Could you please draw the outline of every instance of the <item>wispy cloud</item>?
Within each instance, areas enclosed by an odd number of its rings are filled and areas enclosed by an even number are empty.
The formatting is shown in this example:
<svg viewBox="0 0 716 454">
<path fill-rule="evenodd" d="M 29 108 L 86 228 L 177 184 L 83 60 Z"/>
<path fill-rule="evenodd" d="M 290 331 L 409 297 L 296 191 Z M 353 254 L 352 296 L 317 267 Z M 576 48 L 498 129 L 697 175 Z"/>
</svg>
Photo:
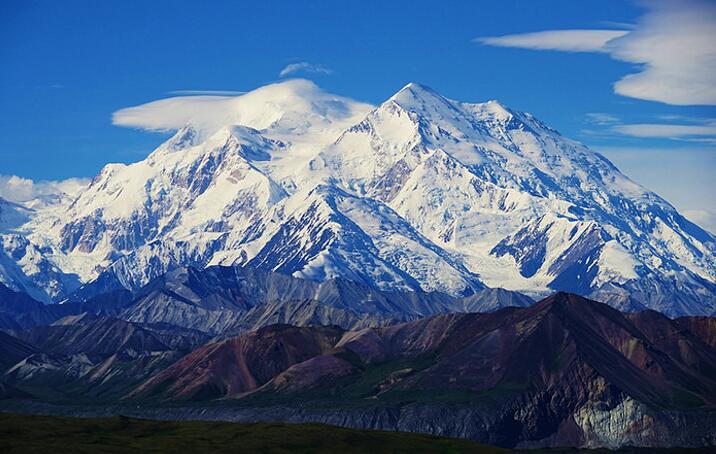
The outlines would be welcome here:
<svg viewBox="0 0 716 454">
<path fill-rule="evenodd" d="M 692 117 L 681 115 L 662 115 L 655 117 L 661 122 L 625 123 L 617 116 L 607 113 L 586 113 L 585 122 L 593 127 L 585 129 L 581 133 L 591 136 L 600 136 L 604 137 L 625 136 L 640 138 L 669 139 L 673 140 L 706 143 L 716 143 L 716 119 Z M 595 126 L 602 126 L 596 129 Z"/>
<path fill-rule="evenodd" d="M 477 38 L 473 41 L 488 45 L 502 47 L 512 47 L 539 50 L 553 50 L 571 52 L 607 52 L 606 45 L 610 40 L 621 37 L 627 34 L 629 30 L 555 30 L 530 33 L 506 35 L 506 36 Z"/>
<path fill-rule="evenodd" d="M 290 75 L 299 74 L 320 74 L 329 75 L 333 73 L 331 69 L 327 67 L 322 65 L 318 65 L 307 62 L 298 62 L 289 64 L 282 69 L 279 74 L 279 77 L 286 77 Z"/>
<path fill-rule="evenodd" d="M 635 28 L 635 24 L 634 23 L 615 21 L 599 21 L 599 25 L 607 27 L 611 29 L 631 30 Z"/>
<path fill-rule="evenodd" d="M 588 123 L 599 125 L 608 125 L 620 122 L 620 118 L 612 114 L 595 112 L 596 113 L 588 113 L 584 115 Z"/>
<path fill-rule="evenodd" d="M 14 175 L 0 175 L 0 198 L 14 202 L 22 202 L 30 200 L 40 196 L 59 194 L 63 193 L 72 196 L 76 194 L 89 184 L 90 180 L 82 178 L 71 178 L 59 181 L 35 181 Z"/>
<path fill-rule="evenodd" d="M 716 45 L 716 3 L 700 0 L 655 0 L 642 3 L 648 10 L 637 22 L 632 30 L 556 30 L 496 37 L 478 38 L 478 42 L 488 45 L 543 50 L 556 50 L 572 52 L 607 52 L 614 59 L 638 65 L 640 71 L 625 76 L 614 84 L 614 92 L 624 96 L 676 105 L 716 105 Z"/>
<path fill-rule="evenodd" d="M 624 135 L 642 138 L 668 138 L 673 139 L 708 138 L 712 138 L 716 137 L 716 122 L 710 122 L 698 125 L 690 124 L 640 123 L 642 124 L 623 124 L 611 126 L 611 130 Z"/>
<path fill-rule="evenodd" d="M 237 96 L 246 93 L 246 91 L 220 90 L 174 90 L 169 92 L 169 94 L 178 95 L 199 95 L 222 96 Z"/>
</svg>

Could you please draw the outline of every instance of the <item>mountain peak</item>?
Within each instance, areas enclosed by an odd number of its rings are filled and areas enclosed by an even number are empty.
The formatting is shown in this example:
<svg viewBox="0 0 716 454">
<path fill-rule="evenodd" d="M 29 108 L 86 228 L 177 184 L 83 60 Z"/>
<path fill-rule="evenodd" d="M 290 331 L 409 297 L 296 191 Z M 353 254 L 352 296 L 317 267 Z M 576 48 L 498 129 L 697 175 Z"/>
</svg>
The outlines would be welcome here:
<svg viewBox="0 0 716 454">
<path fill-rule="evenodd" d="M 388 101 L 393 101 L 405 108 L 414 107 L 423 104 L 430 104 L 436 102 L 447 102 L 447 99 L 429 87 L 415 82 L 410 82 L 391 97 Z"/>
<path fill-rule="evenodd" d="M 199 140 L 199 133 L 194 127 L 187 123 L 185 126 L 181 128 L 166 142 L 162 145 L 167 149 L 171 151 L 184 149 L 195 145 Z"/>
<path fill-rule="evenodd" d="M 406 85 L 389 99 L 401 106 L 410 110 L 425 109 L 427 106 L 446 105 L 453 109 L 458 108 L 463 103 L 452 101 L 426 85 L 414 82 L 411 82 Z M 474 104 L 466 103 L 467 106 L 476 106 L 478 110 L 498 120 L 507 121 L 515 117 L 514 112 L 497 100 L 490 100 L 486 102 Z"/>
<path fill-rule="evenodd" d="M 586 320 L 598 313 L 602 316 L 610 317 L 617 316 L 618 311 L 605 304 L 571 292 L 559 291 L 541 300 L 534 305 L 530 309 L 538 313 L 558 313 L 571 318 L 575 317 Z"/>
<path fill-rule="evenodd" d="M 427 92 L 435 92 L 431 88 L 425 85 L 421 84 L 417 82 L 409 82 L 398 92 L 401 92 L 405 90 L 410 90 L 416 92 L 424 91 Z"/>
</svg>

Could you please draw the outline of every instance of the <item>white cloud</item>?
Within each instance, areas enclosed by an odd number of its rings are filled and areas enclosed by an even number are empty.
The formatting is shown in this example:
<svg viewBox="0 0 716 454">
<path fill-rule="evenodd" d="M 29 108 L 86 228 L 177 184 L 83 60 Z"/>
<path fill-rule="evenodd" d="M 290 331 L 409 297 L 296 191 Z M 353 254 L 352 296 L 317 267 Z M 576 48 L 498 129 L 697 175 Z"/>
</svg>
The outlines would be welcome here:
<svg viewBox="0 0 716 454">
<path fill-rule="evenodd" d="M 289 64 L 282 69 L 279 74 L 279 77 L 285 77 L 290 75 L 299 73 L 308 74 L 321 74 L 328 75 L 334 73 L 331 69 L 322 65 L 317 65 L 307 62 L 300 62 L 296 63 Z"/>
<path fill-rule="evenodd" d="M 716 118 L 703 118 L 680 115 L 660 115 L 656 117 L 663 122 L 657 123 L 622 123 L 620 118 L 614 115 L 606 113 L 586 113 L 585 118 L 587 123 L 604 127 L 598 130 L 590 129 L 581 130 L 583 134 L 594 136 L 608 136 L 620 135 L 641 138 L 654 138 L 706 143 L 716 143 Z"/>
<path fill-rule="evenodd" d="M 174 90 L 169 92 L 169 94 L 178 95 L 199 95 L 222 96 L 237 96 L 246 93 L 245 91 L 221 90 Z"/>
<path fill-rule="evenodd" d="M 621 37 L 627 34 L 629 30 L 557 30 L 492 37 L 476 38 L 475 41 L 487 45 L 502 47 L 513 47 L 540 50 L 554 50 L 572 52 L 607 52 L 605 46 L 610 40 Z"/>
<path fill-rule="evenodd" d="M 637 73 L 626 76 L 615 84 L 615 92 L 621 95 L 679 105 L 700 104 L 716 104 L 716 34 L 716 3 L 693 0 L 669 1 L 662 0 L 644 4 L 650 9 L 639 21 L 635 30 L 624 37 L 609 44 L 611 55 L 617 59 L 643 65 L 643 69 Z"/>
<path fill-rule="evenodd" d="M 595 112 L 597 113 L 589 113 L 585 114 L 586 120 L 590 123 L 600 125 L 605 125 L 612 124 L 616 123 L 620 121 L 619 117 L 611 114 L 603 113 Z"/>
<path fill-rule="evenodd" d="M 132 107 L 124 108 L 113 113 L 112 120 L 113 124 L 119 126 L 134 127 L 154 131 L 168 131 L 178 129 L 185 125 L 190 124 L 200 129 L 210 129 L 212 125 L 224 123 L 230 117 L 236 97 L 226 96 L 211 96 L 199 95 L 197 96 L 183 96 L 163 99 Z"/>
<path fill-rule="evenodd" d="M 14 202 L 24 202 L 35 198 L 39 196 L 59 194 L 64 193 L 71 196 L 75 195 L 90 183 L 90 179 L 78 178 L 71 178 L 59 181 L 37 181 L 13 175 L 0 175 L 0 198 Z"/>
<path fill-rule="evenodd" d="M 667 124 L 645 123 L 643 124 L 632 124 L 614 125 L 610 129 L 621 134 L 634 137 L 647 138 L 669 138 L 673 139 L 690 138 L 706 138 L 709 136 L 716 136 L 716 123 L 710 123 L 699 125 L 690 124 L 686 125 L 682 124 Z"/>
<path fill-rule="evenodd" d="M 153 131 L 171 131 L 190 125 L 201 133 L 208 134 L 223 126 L 232 125 L 242 125 L 261 130 L 269 127 L 284 118 L 312 116 L 314 123 L 318 124 L 327 121 L 326 126 L 333 121 L 350 118 L 359 113 L 366 112 L 372 106 L 325 92 L 312 82 L 304 79 L 291 79 L 267 85 L 238 96 L 177 96 L 122 109 L 114 112 L 112 119 L 114 125 L 138 128 Z"/>
<path fill-rule="evenodd" d="M 614 92 L 624 96 L 676 105 L 712 105 L 716 104 L 716 23 L 716 3 L 700 0 L 655 0 L 642 3 L 647 11 L 637 22 L 633 29 L 619 31 L 623 35 L 606 39 L 609 35 L 585 34 L 585 30 L 560 30 L 478 39 L 483 44 L 543 50 L 547 49 L 567 51 L 606 52 L 614 59 L 639 65 L 639 72 L 625 76 L 614 84 Z M 606 30 L 594 30 L 591 32 L 609 32 Z"/>
</svg>

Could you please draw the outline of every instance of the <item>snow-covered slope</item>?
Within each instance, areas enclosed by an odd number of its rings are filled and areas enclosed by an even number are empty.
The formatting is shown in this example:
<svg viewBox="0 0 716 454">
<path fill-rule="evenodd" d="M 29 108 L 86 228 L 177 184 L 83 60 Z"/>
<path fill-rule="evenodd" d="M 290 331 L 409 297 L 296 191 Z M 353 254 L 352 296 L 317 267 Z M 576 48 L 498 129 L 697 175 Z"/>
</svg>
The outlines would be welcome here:
<svg viewBox="0 0 716 454">
<path fill-rule="evenodd" d="M 56 195 L 39 197 L 23 203 L 12 203 L 0 198 L 0 282 L 15 290 L 26 293 L 39 301 L 48 302 L 62 298 L 81 284 L 77 275 L 63 271 L 60 264 L 62 260 L 55 261 L 52 256 L 47 233 L 58 223 L 63 211 L 72 200 L 67 194 L 62 193 Z"/>
<path fill-rule="evenodd" d="M 383 289 L 419 289 L 466 296 L 487 286 L 538 294 L 561 289 L 596 296 L 621 308 L 651 307 L 672 314 L 713 313 L 716 302 L 716 238 L 684 218 L 666 201 L 627 178 L 604 157 L 565 137 L 528 114 L 509 109 L 495 101 L 473 104 L 449 100 L 419 84 L 409 84 L 377 108 L 325 93 L 308 81 L 296 80 L 266 86 L 231 100 L 231 110 L 223 117 L 186 126 L 141 162 L 129 165 L 108 164 L 84 191 L 56 217 L 37 207 L 20 228 L 49 264 L 86 282 L 109 273 L 126 288 L 137 288 L 174 267 L 242 264 L 322 281 L 339 276 Z"/>
</svg>

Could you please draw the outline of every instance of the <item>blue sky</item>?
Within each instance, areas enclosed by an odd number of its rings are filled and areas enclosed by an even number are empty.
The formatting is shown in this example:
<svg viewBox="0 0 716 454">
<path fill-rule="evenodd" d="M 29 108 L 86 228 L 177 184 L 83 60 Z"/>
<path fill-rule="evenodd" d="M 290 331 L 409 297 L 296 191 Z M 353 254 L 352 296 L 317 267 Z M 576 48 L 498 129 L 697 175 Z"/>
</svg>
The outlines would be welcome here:
<svg viewBox="0 0 716 454">
<path fill-rule="evenodd" d="M 395 1 L 237 2 L 133 1 L 111 2 L 4 0 L 0 4 L 0 173 L 36 180 L 61 180 L 71 177 L 92 177 L 108 162 L 132 162 L 142 159 L 167 135 L 114 126 L 111 115 L 119 109 L 192 91 L 246 91 L 285 77 L 307 77 L 329 92 L 379 104 L 410 80 L 428 85 L 447 97 L 468 101 L 498 99 L 509 106 L 532 113 L 566 135 L 583 142 L 612 159 L 628 175 L 656 191 L 710 229 L 716 230 L 716 119 L 716 59 L 711 42 L 716 42 L 715 3 L 660 1 L 639 4 L 629 1 L 503 1 L 445 2 Z M 640 75 L 623 80 L 628 73 Z"/>
</svg>

